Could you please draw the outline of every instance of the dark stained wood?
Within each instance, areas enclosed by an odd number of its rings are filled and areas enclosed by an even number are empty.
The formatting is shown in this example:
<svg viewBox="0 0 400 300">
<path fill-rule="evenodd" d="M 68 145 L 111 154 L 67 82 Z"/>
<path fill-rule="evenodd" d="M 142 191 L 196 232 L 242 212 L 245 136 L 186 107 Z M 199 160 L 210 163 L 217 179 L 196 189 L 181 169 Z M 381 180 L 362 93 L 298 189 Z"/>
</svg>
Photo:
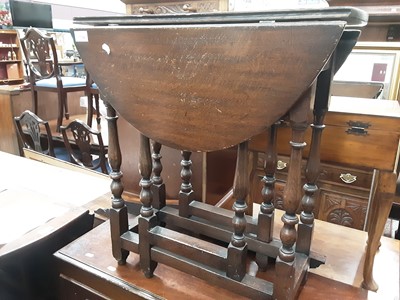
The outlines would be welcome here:
<svg viewBox="0 0 400 300">
<path fill-rule="evenodd" d="M 273 24 L 254 14 L 199 15 L 196 22 L 190 15 L 175 18 L 127 18 L 131 26 L 101 26 L 74 31 L 76 44 L 85 63 L 105 98 L 121 116 L 141 132 L 139 170 L 142 177 L 140 197 L 142 204 L 137 224 L 127 233 L 113 237 L 114 247 L 124 245 L 124 249 L 137 250 L 140 256 L 140 266 L 146 277 L 153 277 L 157 263 L 165 264 L 227 288 L 238 294 L 254 298 L 293 299 L 298 293 L 310 266 L 310 256 L 295 252 L 297 211 L 301 197 L 300 189 L 302 149 L 305 145 L 303 137 L 309 122 L 310 104 L 314 94 L 314 82 L 335 50 L 346 25 L 345 18 L 331 16 L 332 10 L 316 11 L 315 15 L 308 13 L 284 16 L 274 13 L 260 14 L 277 20 Z M 245 233 L 247 222 L 245 200 L 249 190 L 248 155 L 248 139 L 272 125 L 287 113 L 290 117 L 293 132 L 291 166 L 285 192 L 283 226 L 281 233 L 282 244 L 262 241 L 255 236 L 248 238 Z M 239 144 L 234 185 L 233 226 L 222 227 L 215 219 L 226 220 L 225 215 L 214 211 L 213 206 L 205 206 L 199 215 L 192 207 L 191 152 L 204 152 L 224 149 Z M 152 208 L 151 179 L 152 164 L 149 138 L 159 143 L 182 150 L 180 203 L 178 212 L 166 206 L 157 211 Z M 277 257 L 276 277 L 273 283 L 246 273 L 247 240 L 251 240 L 253 249 L 265 255 L 264 248 Z M 230 237 L 226 258 L 219 255 L 219 248 L 212 245 L 214 236 L 226 237 L 228 233 Z M 114 224 L 119 224 L 118 213 L 121 208 L 116 207 Z M 190 237 L 170 230 L 202 235 Z M 224 261 L 215 264 L 214 258 L 208 260 L 211 249 L 211 256 Z M 164 222 L 168 230 L 157 228 Z M 304 23 L 302 17 L 311 18 Z M 226 269 L 218 270 L 216 264 Z M 324 261 L 321 257 L 317 265 Z M 160 232 L 166 235 L 163 239 Z"/>
<path fill-rule="evenodd" d="M 71 162 L 92 170 L 101 170 L 101 173 L 108 174 L 107 162 L 107 154 L 108 150 L 104 145 L 101 131 L 93 129 L 81 120 L 74 120 L 66 126 L 60 126 L 60 130 L 62 134 L 64 143 L 70 158 Z M 72 144 L 74 144 L 78 148 L 73 148 Z M 70 140 L 72 136 L 73 143 Z M 94 143 L 97 146 L 94 148 Z M 96 143 L 93 142 L 95 139 Z"/>
<path fill-rule="evenodd" d="M 276 141 L 276 134 L 277 132 L 276 123 L 266 130 L 266 140 L 268 141 L 267 148 L 265 152 L 266 155 L 264 165 L 264 169 L 265 175 L 262 180 L 263 182 L 262 196 L 263 202 L 261 203 L 259 216 L 258 217 L 258 230 L 259 230 L 257 235 L 259 239 L 267 242 L 271 241 L 272 237 L 274 218 L 274 206 L 273 201 L 274 197 L 275 177 L 275 171 L 277 162 Z"/>
<path fill-rule="evenodd" d="M 249 180 L 248 175 L 248 162 L 247 158 L 248 152 L 248 141 L 238 144 L 238 150 L 235 176 L 233 186 L 233 197 L 236 199 L 233 205 L 234 216 L 232 220 L 233 228 L 233 232 L 230 243 L 228 247 L 227 267 L 226 274 L 228 277 L 238 281 L 241 281 L 246 274 L 245 263 L 247 255 L 247 246 L 244 234 L 246 227 L 245 210 L 246 212 L 247 206 L 245 200 L 248 193 L 248 184 Z"/>
<path fill-rule="evenodd" d="M 139 253 L 141 258 L 140 262 L 141 268 L 146 277 L 151 278 L 158 263 L 152 259 L 151 250 L 152 244 L 150 240 L 152 236 L 149 231 L 157 225 L 158 221 L 152 206 L 152 197 L 151 188 L 152 182 L 151 178 L 152 166 L 152 162 L 149 138 L 142 134 L 140 138 L 140 147 L 139 170 L 142 178 L 140 182 L 141 189 L 140 196 L 140 200 L 142 204 L 140 211 L 140 214 L 138 222 L 139 238 Z"/>
<path fill-rule="evenodd" d="M 296 251 L 307 254 L 309 254 L 314 227 L 314 218 L 315 196 L 318 189 L 316 184 L 320 173 L 320 154 L 321 138 L 322 132 L 325 127 L 323 120 L 328 109 L 331 92 L 331 82 L 332 84 L 335 69 L 336 53 L 334 53 L 327 65 L 325 70 L 321 72 L 317 80 L 315 95 L 315 101 L 313 113 L 312 134 L 309 158 L 307 162 L 305 173 L 306 179 L 306 184 L 302 187 L 305 193 L 301 202 L 301 207 L 300 222 L 298 228 L 298 234 L 299 238 L 296 247 Z"/>
<path fill-rule="evenodd" d="M 178 196 L 179 202 L 179 215 L 185 217 L 189 217 L 189 205 L 194 199 L 194 192 L 192 188 L 191 180 L 192 174 L 191 165 L 192 167 L 192 162 L 190 159 L 192 153 L 188 151 L 182 151 L 182 155 L 181 166 L 182 168 L 180 176 L 181 175 L 182 182 L 180 186 L 180 191 Z"/>
<path fill-rule="evenodd" d="M 112 253 L 114 257 L 120 264 L 124 264 L 129 253 L 129 251 L 121 247 L 121 242 L 119 236 L 128 230 L 128 223 L 127 208 L 122 197 L 123 189 L 123 185 L 121 181 L 122 173 L 120 170 L 122 158 L 119 146 L 117 122 L 118 118 L 114 109 L 108 102 L 104 102 L 107 109 L 107 117 L 109 137 L 108 142 L 108 147 L 109 151 L 108 156 L 109 161 L 112 171 L 109 176 L 112 180 L 111 186 L 112 200 L 112 209 L 110 211 L 110 223 L 111 237 L 113 241 Z"/>
<path fill-rule="evenodd" d="M 55 43 L 52 37 L 45 35 L 37 29 L 31 27 L 26 31 L 24 36 L 21 39 L 21 44 L 27 64 L 29 68 L 29 78 L 32 101 L 32 110 L 36 115 L 38 112 L 38 92 L 43 91 L 57 93 L 58 105 L 57 130 L 58 133 L 64 117 L 69 120 L 68 102 L 67 97 L 68 93 L 81 91 L 86 92 L 88 88 L 85 81 L 64 86 L 59 66 L 58 58 Z M 37 82 L 46 79 L 54 79 L 53 85 L 37 85 Z"/>
<path fill-rule="evenodd" d="M 22 142 L 22 147 L 36 151 L 56 158 L 54 147 L 51 130 L 48 122 L 41 119 L 35 114 L 28 110 L 23 112 L 20 116 L 14 118 L 15 123 L 19 137 Z M 45 138 L 46 142 L 42 142 L 42 132 L 45 132 Z"/>
<path fill-rule="evenodd" d="M 138 269 L 139 256 L 133 253 L 125 266 L 119 266 L 111 256 L 108 222 L 96 228 L 87 235 L 62 249 L 55 254 L 60 266 L 60 272 L 74 280 L 73 285 L 77 283 L 97 293 L 101 293 L 112 299 L 137 299 L 133 297 L 141 297 L 138 299 L 185 299 L 189 297 L 195 299 L 250 299 L 234 293 L 228 289 L 214 286 L 209 282 L 186 274 L 160 263 L 152 280 L 147 280 Z M 317 220 L 316 233 L 318 243 L 313 243 L 314 247 L 330 249 L 328 255 L 331 259 L 329 268 L 317 269 L 322 274 L 310 272 L 306 284 L 302 287 L 298 296 L 298 300 L 312 300 L 326 299 L 330 300 L 345 299 L 391 299 L 398 295 L 397 286 L 393 285 L 392 290 L 388 289 L 384 292 L 377 294 L 352 285 L 343 283 L 344 277 L 351 282 L 360 276 L 354 273 L 360 272 L 357 267 L 363 258 L 360 250 L 345 256 L 338 254 L 348 245 L 359 250 L 364 247 L 365 233 L 348 228 L 342 228 L 337 225 L 323 222 Z M 383 265 L 378 275 L 383 276 L 384 270 L 390 264 L 390 278 L 398 276 L 392 258 L 397 257 L 396 253 L 399 242 L 391 239 L 385 238 L 381 249 L 382 253 L 378 255 Z M 271 269 L 266 273 L 257 273 L 261 276 L 267 278 L 273 276 Z M 331 239 L 328 244 L 324 238 L 328 235 Z M 92 253 L 95 257 L 88 257 L 85 253 Z M 250 262 L 248 266 L 252 268 L 255 264 Z M 392 246 L 390 251 L 389 241 Z M 343 240 L 348 241 L 344 245 Z"/>
<path fill-rule="evenodd" d="M 297 294 L 295 276 L 296 271 L 299 272 L 296 267 L 295 254 L 295 250 L 294 246 L 297 239 L 296 225 L 298 224 L 298 219 L 296 212 L 300 202 L 301 196 L 300 192 L 301 176 L 301 166 L 302 150 L 306 144 L 304 141 L 304 133 L 308 126 L 308 119 L 310 106 L 310 102 L 313 96 L 313 88 L 309 88 L 307 92 L 302 96 L 290 112 L 290 120 L 292 132 L 292 138 L 290 142 L 291 147 L 290 166 L 288 177 L 283 196 L 283 206 L 285 213 L 282 217 L 283 226 L 280 235 L 282 245 L 279 250 L 279 254 L 276 261 L 276 279 L 274 287 L 274 297 L 277 299 L 294 299 Z"/>
<path fill-rule="evenodd" d="M 106 27 L 99 30 L 87 28 L 91 48 L 95 53 L 89 55 L 88 43 L 76 42 L 85 65 L 100 88 L 103 95 L 126 120 L 150 138 L 173 148 L 197 151 L 210 151 L 229 147 L 263 131 L 265 127 L 270 125 L 287 112 L 321 70 L 322 66 L 320 62 L 325 62 L 336 45 L 336 37 L 340 36 L 343 24 L 314 23 L 315 25 L 293 24 L 291 37 L 310 37 L 310 39 L 299 38 L 289 43 L 296 43 L 297 47 L 288 47 L 276 48 L 282 40 L 286 26 L 276 27 L 270 23 L 240 24 L 233 27 L 224 27 L 213 25 L 196 29 L 196 35 L 203 37 L 200 43 L 192 44 L 192 32 L 182 27 L 166 27 L 148 31 L 144 28 L 120 28 L 121 35 L 113 34 L 113 27 Z M 124 71 L 127 66 L 136 70 L 131 76 L 132 84 L 125 84 Z M 135 47 L 136 43 L 127 43 L 123 40 L 136 40 L 138 44 L 146 43 L 147 47 Z M 280 67 L 272 72 L 268 61 L 273 61 Z M 102 49 L 103 42 L 113 51 L 108 55 Z M 262 47 L 243 47 L 244 43 L 262 45 Z M 109 76 L 99 76 L 103 70 L 107 70 Z M 251 85 L 243 84 L 243 78 L 252 83 Z M 148 106 L 156 106 L 158 110 L 149 110 Z M 238 50 L 227 52 L 226 47 Z M 310 56 L 314 49 L 320 50 Z M 304 71 L 304 64 L 309 67 Z M 167 113 L 172 109 L 174 114 Z M 158 82 L 154 85 L 148 82 Z M 129 99 L 123 96 L 130 95 Z"/>
<path fill-rule="evenodd" d="M 166 194 L 165 185 L 162 178 L 161 174 L 163 167 L 161 161 L 162 155 L 161 157 L 160 151 L 162 146 L 160 143 L 153 141 L 152 146 L 153 154 L 152 152 L 153 166 L 153 174 L 152 179 L 153 183 L 151 189 L 153 196 L 153 207 L 156 209 L 160 209 L 165 206 L 166 202 Z"/>
</svg>

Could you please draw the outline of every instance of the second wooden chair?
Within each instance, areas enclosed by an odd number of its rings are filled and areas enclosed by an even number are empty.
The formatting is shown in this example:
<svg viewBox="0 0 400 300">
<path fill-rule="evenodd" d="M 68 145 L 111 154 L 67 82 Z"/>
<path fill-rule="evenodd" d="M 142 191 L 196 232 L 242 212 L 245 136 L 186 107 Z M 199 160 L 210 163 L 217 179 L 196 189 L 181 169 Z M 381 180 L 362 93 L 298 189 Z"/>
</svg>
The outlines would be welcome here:
<svg viewBox="0 0 400 300">
<path fill-rule="evenodd" d="M 35 114 L 29 110 L 25 110 L 20 116 L 14 118 L 17 131 L 21 141 L 22 149 L 30 149 L 40 153 L 44 154 L 64 160 L 68 160 L 68 154 L 66 151 L 65 147 L 56 147 L 53 142 L 51 130 L 48 122 L 41 119 Z"/>
<path fill-rule="evenodd" d="M 61 126 L 60 128 L 66 148 L 69 154 L 71 162 L 92 170 L 96 170 L 108 175 L 110 171 L 107 159 L 107 147 L 105 147 L 103 142 L 101 132 L 91 128 L 87 124 L 80 120 L 74 120 L 66 126 Z"/>
</svg>

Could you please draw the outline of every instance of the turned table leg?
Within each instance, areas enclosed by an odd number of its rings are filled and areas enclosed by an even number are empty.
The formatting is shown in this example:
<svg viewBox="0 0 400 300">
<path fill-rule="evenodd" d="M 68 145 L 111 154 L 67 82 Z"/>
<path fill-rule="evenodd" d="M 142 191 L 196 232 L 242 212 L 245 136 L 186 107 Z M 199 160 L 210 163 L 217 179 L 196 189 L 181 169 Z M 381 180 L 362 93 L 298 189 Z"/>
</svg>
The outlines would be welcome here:
<svg viewBox="0 0 400 300">
<path fill-rule="evenodd" d="M 368 228 L 368 239 L 366 249 L 365 259 L 363 273 L 363 278 L 362 287 L 366 289 L 374 291 L 378 290 L 378 286 L 373 277 L 373 269 L 374 259 L 380 243 L 380 239 L 383 233 L 385 224 L 390 212 L 396 188 L 396 175 L 394 172 L 384 171 L 377 171 L 376 173 L 377 187 L 376 194 L 371 200 L 370 210 L 371 210 Z"/>
<path fill-rule="evenodd" d="M 313 89 L 310 88 L 302 97 L 290 111 L 290 120 L 292 131 L 292 138 L 290 142 L 292 148 L 289 165 L 290 165 L 287 181 L 284 191 L 283 198 L 283 205 L 285 212 L 282 217 L 283 226 L 280 232 L 280 237 L 282 244 L 275 264 L 276 278 L 274 285 L 274 299 L 294 299 L 296 292 L 294 289 L 295 279 L 295 245 L 297 241 L 297 235 L 296 226 L 299 221 L 296 212 L 300 202 L 301 198 L 298 191 L 301 191 L 301 175 L 302 151 L 306 144 L 304 141 L 304 133 L 308 126 L 308 117 L 310 100 L 312 96 Z"/>
<path fill-rule="evenodd" d="M 128 230 L 128 217 L 127 208 L 122 197 L 123 190 L 122 177 L 123 175 L 120 169 L 122 161 L 121 151 L 119 145 L 117 122 L 118 118 L 114 109 L 108 102 L 104 102 L 107 109 L 107 117 L 109 137 L 108 146 L 108 157 L 109 163 L 112 169 L 110 176 L 112 180 L 111 186 L 112 198 L 112 207 L 110 211 L 110 223 L 112 246 L 112 252 L 114 257 L 118 262 L 120 264 L 125 264 L 129 254 L 129 250 L 122 249 L 122 246 L 120 238 L 121 234 Z"/>
</svg>

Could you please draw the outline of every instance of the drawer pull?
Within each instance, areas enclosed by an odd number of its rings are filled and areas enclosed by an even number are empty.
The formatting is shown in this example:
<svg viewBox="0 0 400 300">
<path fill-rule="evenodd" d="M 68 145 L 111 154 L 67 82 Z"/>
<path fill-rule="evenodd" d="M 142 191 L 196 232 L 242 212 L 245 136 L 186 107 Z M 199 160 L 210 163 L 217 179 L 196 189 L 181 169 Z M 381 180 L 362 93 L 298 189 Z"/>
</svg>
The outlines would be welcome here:
<svg viewBox="0 0 400 300">
<path fill-rule="evenodd" d="M 287 163 L 283 161 L 279 160 L 277 162 L 277 170 L 282 170 L 286 168 L 287 167 Z"/>
<path fill-rule="evenodd" d="M 371 123 L 367 123 L 359 121 L 351 121 L 351 120 L 346 123 L 351 127 L 346 130 L 346 133 L 350 134 L 359 135 L 368 135 L 368 130 L 367 130 L 371 125 Z"/>
<path fill-rule="evenodd" d="M 344 174 L 343 172 L 340 176 L 340 178 L 344 183 L 349 184 L 350 184 L 356 181 L 357 180 L 357 176 L 353 175 L 349 173 Z"/>
</svg>

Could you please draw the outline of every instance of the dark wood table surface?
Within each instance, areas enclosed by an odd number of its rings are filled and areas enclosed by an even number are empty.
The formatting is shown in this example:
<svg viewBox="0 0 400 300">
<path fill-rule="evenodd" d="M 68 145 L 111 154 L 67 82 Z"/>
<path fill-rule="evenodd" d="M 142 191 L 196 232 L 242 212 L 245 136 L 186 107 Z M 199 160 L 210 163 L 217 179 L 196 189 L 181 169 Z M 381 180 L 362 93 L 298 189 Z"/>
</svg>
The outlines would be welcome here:
<svg viewBox="0 0 400 300">
<path fill-rule="evenodd" d="M 137 294 L 148 297 L 171 299 L 186 299 L 190 297 L 194 299 L 245 299 L 225 289 L 211 285 L 200 279 L 164 265 L 159 264 L 152 279 L 147 279 L 140 270 L 139 263 L 139 255 L 130 252 L 126 266 L 119 266 L 111 253 L 111 239 L 108 221 L 55 253 L 59 263 L 61 274 L 76 280 L 113 299 L 125 299 Z M 322 248 L 327 257 L 326 264 L 310 271 L 306 284 L 300 292 L 299 299 L 396 299 L 399 295 L 399 257 L 400 241 L 383 237 L 380 250 L 376 257 L 375 277 L 380 283 L 380 288 L 377 293 L 360 288 L 362 277 L 362 267 L 366 237 L 365 232 L 317 220 L 312 249 L 321 253 Z M 250 261 L 248 265 L 248 273 L 254 273 L 257 268 L 254 261 Z M 281 212 L 277 210 L 275 236 L 279 233 L 279 216 Z M 266 278 L 272 278 L 273 267 L 262 276 Z M 107 197 L 101 197 L 102 202 Z"/>
</svg>

